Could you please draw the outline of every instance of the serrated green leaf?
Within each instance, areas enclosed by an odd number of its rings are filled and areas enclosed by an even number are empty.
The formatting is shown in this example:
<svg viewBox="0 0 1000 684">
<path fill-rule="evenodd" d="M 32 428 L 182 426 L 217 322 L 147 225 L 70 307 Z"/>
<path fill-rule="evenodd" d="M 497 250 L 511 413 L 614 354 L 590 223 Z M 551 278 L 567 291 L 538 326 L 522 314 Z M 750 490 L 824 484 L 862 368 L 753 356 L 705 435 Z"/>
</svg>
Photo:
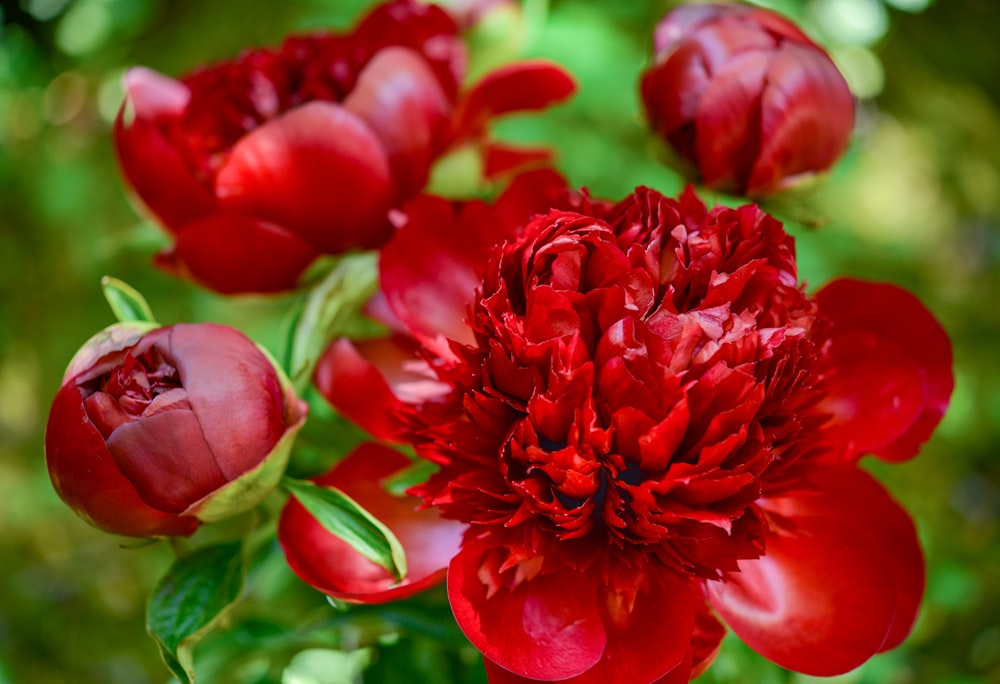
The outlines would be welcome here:
<svg viewBox="0 0 1000 684">
<path fill-rule="evenodd" d="M 103 293 L 112 311 L 118 320 L 123 323 L 132 322 L 155 323 L 155 318 L 145 298 L 135 289 L 119 279 L 108 276 L 103 276 L 101 282 Z"/>
<path fill-rule="evenodd" d="M 241 542 L 234 542 L 201 548 L 177 560 L 157 585 L 147 607 L 147 630 L 157 644 L 166 665 L 182 684 L 193 684 L 195 680 L 192 649 L 196 641 L 213 627 L 230 606 L 238 600 L 243 590 L 246 570 Z"/>
<path fill-rule="evenodd" d="M 293 322 L 294 328 L 291 335 L 290 350 L 286 355 L 290 379 L 297 393 L 301 394 L 309 384 L 317 362 L 330 341 L 348 327 L 361 308 L 376 291 L 378 280 L 377 252 L 364 252 L 345 256 L 329 274 L 315 285 L 306 300 L 301 312 Z"/>
<path fill-rule="evenodd" d="M 331 487 L 320 487 L 311 482 L 291 479 L 286 477 L 283 481 L 283 485 L 327 531 L 343 540 L 362 555 L 390 572 L 397 581 L 403 580 L 407 572 L 404 550 L 395 535 L 381 522 L 341 490 Z"/>
</svg>

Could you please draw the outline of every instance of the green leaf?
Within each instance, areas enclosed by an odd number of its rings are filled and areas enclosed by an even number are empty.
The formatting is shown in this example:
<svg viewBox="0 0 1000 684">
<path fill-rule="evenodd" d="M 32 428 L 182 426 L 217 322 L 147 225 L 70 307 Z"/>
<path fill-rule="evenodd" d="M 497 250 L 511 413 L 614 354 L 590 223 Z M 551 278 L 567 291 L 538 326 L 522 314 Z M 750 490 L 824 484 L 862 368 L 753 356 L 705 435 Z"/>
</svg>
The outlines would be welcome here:
<svg viewBox="0 0 1000 684">
<path fill-rule="evenodd" d="M 182 684 L 192 684 L 195 680 L 192 649 L 195 643 L 215 625 L 228 608 L 236 602 L 242 593 L 246 571 L 241 542 L 233 542 L 201 548 L 177 560 L 160 581 L 150 599 L 147 610 L 147 630 L 157 644 L 166 665 Z"/>
<path fill-rule="evenodd" d="M 103 293 L 115 316 L 122 323 L 132 322 L 155 323 L 155 318 L 150 307 L 143 296 L 135 289 L 121 280 L 105 275 L 101 280 Z"/>
<path fill-rule="evenodd" d="M 395 535 L 382 523 L 341 490 L 331 487 L 321 487 L 307 481 L 297 480 L 285 477 L 282 484 L 327 531 L 346 542 L 362 555 L 387 570 L 399 581 L 406 575 L 406 563 L 404 550 Z"/>
<path fill-rule="evenodd" d="M 401 497 L 406 495 L 406 490 L 413 486 L 426 482 L 430 477 L 440 469 L 436 464 L 423 459 L 419 459 L 408 466 L 398 471 L 386 479 L 383 483 L 386 490 L 392 495 Z"/>
<path fill-rule="evenodd" d="M 289 350 L 283 357 L 286 361 L 290 378 L 297 393 L 301 395 L 310 382 L 316 364 L 331 340 L 349 327 L 361 308 L 377 290 L 378 278 L 377 252 L 363 252 L 345 256 L 329 274 L 315 285 L 306 300 L 300 314 L 293 314 Z"/>
</svg>

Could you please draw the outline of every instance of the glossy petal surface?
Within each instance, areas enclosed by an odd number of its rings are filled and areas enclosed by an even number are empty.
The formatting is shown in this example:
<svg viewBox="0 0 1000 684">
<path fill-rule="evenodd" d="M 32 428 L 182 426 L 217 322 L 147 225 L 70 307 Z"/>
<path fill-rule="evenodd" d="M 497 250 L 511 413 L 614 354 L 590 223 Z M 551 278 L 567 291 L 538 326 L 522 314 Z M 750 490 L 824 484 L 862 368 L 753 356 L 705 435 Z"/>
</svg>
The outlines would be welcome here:
<svg viewBox="0 0 1000 684">
<path fill-rule="evenodd" d="M 373 247 L 385 241 L 392 230 L 386 217 L 394 192 L 386 150 L 370 127 L 356 115 L 334 103 L 314 102 L 302 106 L 259 127 L 239 141 L 216 177 L 215 191 L 224 210 L 256 216 L 283 226 L 301 237 L 319 251 L 336 253 L 355 246 Z"/>
<path fill-rule="evenodd" d="M 385 479 L 411 464 L 410 459 L 395 450 L 370 442 L 357 448 L 325 475 L 315 479 L 316 484 L 339 488 L 383 522 L 399 538 L 406 554 L 408 574 L 398 585 L 389 572 L 362 556 L 347 544 L 329 533 L 293 498 L 286 505 L 281 517 L 278 534 L 289 564 L 299 577 L 319 590 L 341 600 L 365 603 L 376 603 L 404 598 L 443 581 L 448 562 L 457 553 L 465 524 L 445 520 L 433 509 L 416 510 L 420 500 L 409 495 L 395 496 L 384 490 Z"/>
</svg>

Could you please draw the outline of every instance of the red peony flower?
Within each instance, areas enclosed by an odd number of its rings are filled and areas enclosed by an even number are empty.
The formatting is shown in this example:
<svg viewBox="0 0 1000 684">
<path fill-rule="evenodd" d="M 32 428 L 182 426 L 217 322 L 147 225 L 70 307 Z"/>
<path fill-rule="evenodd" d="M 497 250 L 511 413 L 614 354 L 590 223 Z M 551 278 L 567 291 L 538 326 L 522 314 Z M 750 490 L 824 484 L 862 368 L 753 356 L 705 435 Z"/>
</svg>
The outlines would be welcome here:
<svg viewBox="0 0 1000 684">
<path fill-rule="evenodd" d="M 288 382 L 259 348 L 235 329 L 215 324 L 183 324 L 165 327 L 134 323 L 113 325 L 93 338 L 74 356 L 52 405 L 46 430 L 45 449 L 50 477 L 58 494 L 77 514 L 96 527 L 112 533 L 138 537 L 190 535 L 203 522 L 216 520 L 256 506 L 276 485 L 285 467 L 293 439 L 305 421 L 307 406 L 295 396 Z"/>
<path fill-rule="evenodd" d="M 911 458 L 941 418 L 952 388 L 950 343 L 942 329 L 918 300 L 894 286 L 841 279 L 808 297 L 798 280 L 792 238 L 755 206 L 707 209 L 690 190 L 674 201 L 642 188 L 616 205 L 564 195 L 549 212 L 527 221 L 533 203 L 506 203 L 506 213 L 421 199 L 395 239 L 408 247 L 404 260 L 388 247 L 381 262 L 384 305 L 394 316 L 398 333 L 386 340 L 333 343 L 317 373 L 317 386 L 334 405 L 380 438 L 406 442 L 440 469 L 410 493 L 445 518 L 468 526 L 459 549 L 423 567 L 413 590 L 446 564 L 448 594 L 455 617 L 470 641 L 484 654 L 491 684 L 539 681 L 627 684 L 686 682 L 709 665 L 727 625 L 751 647 L 783 667 L 814 675 L 840 674 L 901 643 L 912 626 L 924 587 L 923 559 L 913 524 L 904 510 L 856 462 L 866 452 L 894 461 Z M 350 573 L 355 553 L 342 546 L 322 559 L 335 578 L 299 573 L 318 588 L 361 602 L 409 592 Z M 281 540 L 289 554 L 310 555 L 319 523 L 301 516 L 281 526 Z M 398 469 L 398 455 L 383 448 L 368 451 L 366 469 Z M 387 498 L 370 491 L 358 500 L 380 516 Z M 485 231 L 453 230 L 480 210 Z M 481 247 L 484 234 L 507 241 L 494 250 Z M 418 553 L 421 542 L 401 534 L 408 552 Z M 385 516 L 400 525 L 398 501 Z"/>
<path fill-rule="evenodd" d="M 488 119 L 513 111 L 543 108 L 570 95 L 575 86 L 564 70 L 545 62 L 521 62 L 488 75 L 468 92 L 458 96 L 465 68 L 464 46 L 453 19 L 440 8 L 411 0 L 396 0 L 377 7 L 349 33 L 292 36 L 280 48 L 249 51 L 236 60 L 201 69 L 178 81 L 144 68 L 131 69 L 126 76 L 127 97 L 114 129 L 119 160 L 127 181 L 144 204 L 175 238 L 174 247 L 158 256 L 158 264 L 222 293 L 281 291 L 293 288 L 309 264 L 319 255 L 380 246 L 393 234 L 387 211 L 423 188 L 433 161 L 449 148 L 471 141 L 481 147 L 488 177 L 542 157 L 540 150 L 513 150 L 490 142 L 485 130 Z"/>
<path fill-rule="evenodd" d="M 651 128 L 672 147 L 679 157 L 694 166 L 696 176 L 710 188 L 759 197 L 779 190 L 805 176 L 828 169 L 839 158 L 848 144 L 854 121 L 854 100 L 844 79 L 827 54 L 788 19 L 768 10 L 734 4 L 696 4 L 679 6 L 666 15 L 655 30 L 653 63 L 641 78 L 641 95 Z"/>
</svg>

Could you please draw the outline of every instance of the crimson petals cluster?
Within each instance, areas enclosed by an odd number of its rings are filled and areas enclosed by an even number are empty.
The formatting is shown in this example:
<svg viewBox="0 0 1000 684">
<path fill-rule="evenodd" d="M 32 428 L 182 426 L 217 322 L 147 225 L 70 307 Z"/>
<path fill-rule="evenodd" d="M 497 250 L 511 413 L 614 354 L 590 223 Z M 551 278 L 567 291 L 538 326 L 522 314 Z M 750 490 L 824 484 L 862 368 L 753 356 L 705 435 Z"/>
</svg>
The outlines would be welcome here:
<svg viewBox="0 0 1000 684">
<path fill-rule="evenodd" d="M 893 461 L 912 457 L 940 418 L 951 390 L 950 347 L 939 325 L 917 300 L 896 287 L 841 278 L 810 297 L 798 279 L 793 242 L 777 221 L 754 206 L 708 208 L 689 190 L 675 200 L 641 188 L 617 204 L 563 191 L 539 214 L 536 201 L 507 207 L 500 230 L 482 205 L 416 206 L 398 236 L 416 246 L 421 235 L 434 248 L 409 250 L 409 259 L 383 258 L 381 303 L 396 330 L 394 337 L 366 342 L 337 341 L 320 364 L 317 386 L 332 403 L 380 438 L 409 443 L 439 470 L 411 494 L 468 528 L 458 552 L 438 560 L 448 571 L 448 592 L 458 624 L 486 657 L 491 681 L 683 682 L 707 668 L 724 632 L 720 619 L 756 650 L 784 667 L 822 676 L 844 672 L 902 641 L 912 625 L 924 584 L 923 559 L 910 517 L 855 462 L 865 452 Z M 456 230 L 451 246 L 434 236 L 477 210 L 484 234 Z M 890 349 L 894 361 L 873 378 L 861 349 Z M 283 530 L 286 549 L 316 521 Z M 454 264 L 462 277 L 431 276 Z M 914 343 L 906 326 L 919 330 L 926 345 Z M 484 239 L 498 240 L 494 251 L 475 246 Z M 868 420 L 872 407 L 893 420 Z M 900 391 L 917 392 L 900 405 Z"/>
</svg>

